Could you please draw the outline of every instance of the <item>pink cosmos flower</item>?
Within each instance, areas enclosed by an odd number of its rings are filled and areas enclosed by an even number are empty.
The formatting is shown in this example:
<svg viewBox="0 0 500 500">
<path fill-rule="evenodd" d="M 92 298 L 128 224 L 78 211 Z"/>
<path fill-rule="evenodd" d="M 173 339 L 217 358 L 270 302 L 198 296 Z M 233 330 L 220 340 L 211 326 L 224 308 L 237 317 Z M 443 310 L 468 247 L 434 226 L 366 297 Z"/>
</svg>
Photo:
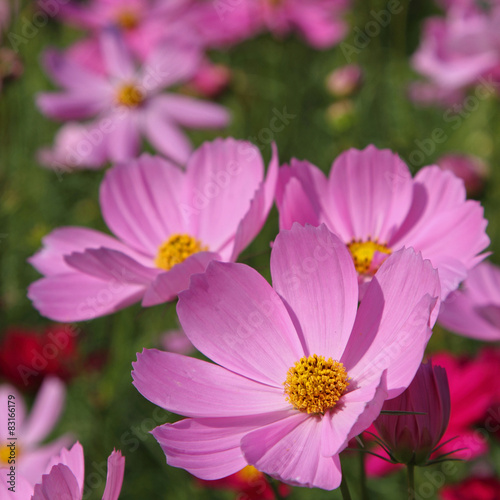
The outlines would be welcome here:
<svg viewBox="0 0 500 500">
<path fill-rule="evenodd" d="M 358 283 L 351 257 L 344 244 L 323 225 L 318 228 L 295 226 L 289 231 L 281 231 L 275 241 L 271 256 L 271 272 L 274 288 L 252 268 L 242 264 L 212 262 L 205 273 L 191 277 L 190 289 L 180 294 L 177 310 L 182 328 L 196 348 L 216 364 L 172 353 L 145 349 L 134 364 L 134 384 L 144 397 L 169 411 L 189 417 L 174 424 L 165 424 L 152 431 L 163 449 L 170 465 L 183 468 L 201 479 L 214 480 L 230 475 L 249 465 L 287 483 L 329 489 L 338 488 L 341 478 L 339 452 L 376 418 L 386 397 L 395 397 L 409 385 L 419 365 L 439 308 L 439 279 L 435 270 L 410 248 L 398 251 L 385 262 L 370 284 L 358 310 Z"/>
<path fill-rule="evenodd" d="M 0 395 L 6 409 L 0 414 L 0 467 L 10 467 L 9 459 L 14 458 L 17 472 L 24 477 L 28 484 L 33 485 L 45 470 L 50 459 L 71 441 L 69 436 L 63 436 L 48 444 L 44 445 L 40 444 L 53 429 L 63 409 L 65 394 L 65 386 L 58 378 L 48 377 L 44 381 L 39 391 L 29 416 L 26 415 L 26 409 L 22 396 L 14 387 L 5 384 L 0 386 Z M 15 402 L 15 436 L 10 435 L 8 431 L 9 427 L 8 422 L 7 401 Z M 11 437 L 18 437 L 14 442 Z M 9 399 L 9 395 L 14 397 Z"/>
<path fill-rule="evenodd" d="M 82 500 L 83 496 L 84 482 L 84 454 L 82 445 L 77 442 L 69 451 L 65 449 L 61 452 L 60 456 L 53 459 L 51 468 L 49 473 L 42 476 L 41 482 L 35 486 L 33 496 L 31 500 L 53 500 L 61 497 L 68 500 Z M 125 459 L 119 451 L 114 450 L 108 458 L 108 466 L 106 482 L 106 486 L 101 500 L 117 500 L 121 490 L 123 480 L 125 464 Z"/>
<path fill-rule="evenodd" d="M 471 196 L 476 196 L 480 194 L 484 188 L 485 181 L 489 175 L 489 165 L 476 156 L 456 153 L 442 156 L 436 162 L 441 169 L 450 171 L 458 177 L 462 179 L 468 195 Z"/>
<path fill-rule="evenodd" d="M 452 332 L 469 337 L 485 341 L 500 341 L 500 268 L 489 262 L 484 261 L 470 271 L 460 289 L 451 293 L 443 304 L 439 319 L 440 324 Z"/>
<path fill-rule="evenodd" d="M 361 67 L 356 64 L 348 64 L 350 65 L 343 66 L 331 71 L 327 77 L 326 84 L 327 90 L 333 95 L 337 97 L 345 97 L 354 93 L 361 85 L 363 74 Z"/>
<path fill-rule="evenodd" d="M 180 354 L 189 354 L 195 351 L 195 349 L 188 337 L 185 334 L 181 328 L 176 330 L 170 330 L 164 333 L 161 338 L 161 346 L 166 350 L 170 352 L 174 352 Z"/>
<path fill-rule="evenodd" d="M 63 55 L 51 49 L 45 53 L 44 63 L 47 70 L 64 91 L 60 92 L 39 94 L 37 100 L 40 110 L 49 117 L 61 120 L 78 120 L 97 116 L 96 121 L 89 127 L 92 131 L 88 140 L 93 148 L 104 147 L 108 159 L 112 161 L 125 161 L 138 155 L 143 135 L 159 152 L 184 165 L 191 152 L 191 143 L 178 126 L 215 128 L 224 127 L 229 121 L 229 114 L 225 108 L 217 104 L 171 93 L 162 93 L 162 89 L 190 78 L 199 64 L 198 50 L 191 46 L 164 45 L 151 56 L 140 72 L 136 71 L 132 59 L 117 32 L 107 31 L 102 34 L 100 41 L 107 74 L 94 73 Z"/>
<path fill-rule="evenodd" d="M 247 142 L 228 138 L 205 143 L 190 157 L 185 171 L 161 158 L 146 155 L 108 170 L 100 190 L 100 203 L 104 219 L 116 238 L 91 229 L 75 227 L 58 228 L 43 239 L 44 248 L 31 258 L 30 263 L 45 276 L 31 285 L 28 294 L 36 308 L 45 316 L 67 322 L 84 320 L 112 313 L 140 300 L 145 307 L 171 300 L 188 285 L 191 274 L 203 271 L 210 260 L 234 261 L 260 230 L 272 205 L 278 169 L 277 153 L 275 149 L 267 177 L 264 181 L 264 164 L 258 148 Z"/>
<path fill-rule="evenodd" d="M 477 201 L 467 201 L 463 182 L 450 173 L 433 166 L 425 167 L 412 179 L 409 169 L 399 157 L 388 150 L 378 150 L 372 145 L 363 150 L 351 149 L 343 153 L 334 161 L 328 180 L 318 168 L 306 161 L 292 160 L 290 165 L 281 168 L 276 197 L 280 216 L 280 228 L 289 228 L 294 221 L 316 225 L 323 223 L 341 238 L 350 250 L 358 272 L 361 285 L 370 279 L 387 256 L 404 246 L 413 248 L 432 263 L 439 273 L 443 298 L 458 287 L 473 267 L 483 259 L 485 255 L 477 255 L 490 243 L 485 231 L 487 222 L 483 217 L 483 209 Z"/>
<path fill-rule="evenodd" d="M 422 412 L 426 415 L 418 415 L 414 414 L 402 415 L 380 414 L 375 421 L 374 425 L 387 448 L 398 463 L 410 464 L 424 466 L 429 462 L 431 456 L 446 430 L 450 415 L 450 393 L 445 369 L 435 365 L 430 361 L 421 365 L 413 380 L 406 390 L 396 398 L 385 402 L 382 408 L 383 411 L 397 411 Z"/>
<path fill-rule="evenodd" d="M 500 480 L 494 476 L 487 476 L 483 477 L 479 476 L 472 476 L 458 484 L 446 486 L 441 490 L 439 498 L 443 500 L 500 500 Z"/>
</svg>

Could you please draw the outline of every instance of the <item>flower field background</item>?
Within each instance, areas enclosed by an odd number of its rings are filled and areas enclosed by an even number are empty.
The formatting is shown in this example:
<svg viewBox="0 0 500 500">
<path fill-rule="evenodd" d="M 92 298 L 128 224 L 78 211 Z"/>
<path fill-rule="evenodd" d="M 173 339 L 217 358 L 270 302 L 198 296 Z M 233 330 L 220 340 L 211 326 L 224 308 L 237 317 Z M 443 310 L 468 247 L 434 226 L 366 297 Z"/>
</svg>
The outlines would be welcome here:
<svg viewBox="0 0 500 500">
<path fill-rule="evenodd" d="M 209 50 L 209 59 L 230 69 L 229 85 L 213 99 L 231 112 L 231 123 L 219 130 L 187 130 L 195 148 L 220 136 L 247 140 L 259 147 L 267 167 L 272 156 L 271 143 L 276 142 L 281 165 L 293 157 L 310 161 L 328 175 L 332 161 L 349 148 L 363 149 L 369 144 L 396 152 L 409 167 L 413 175 L 449 152 L 476 155 L 491 167 L 483 189 L 476 196 L 484 208 L 492 263 L 500 264 L 500 116 L 499 83 L 487 79 L 469 89 L 458 102 L 457 110 L 449 103 L 425 106 L 409 98 L 411 83 L 422 80 L 409 61 L 419 45 L 425 19 L 443 12 L 433 1 L 395 2 L 402 7 L 381 25 L 376 13 L 387 12 L 387 1 L 356 2 L 345 12 L 349 30 L 341 43 L 324 50 L 312 49 L 300 36 L 260 34 L 226 48 Z M 13 328 L 41 331 L 55 323 L 41 316 L 27 297 L 27 287 L 41 276 L 26 260 L 41 248 L 43 236 L 62 226 L 81 226 L 109 233 L 99 210 L 99 187 L 107 169 L 67 171 L 41 167 L 36 151 L 52 143 L 60 124 L 42 115 L 35 105 L 35 94 L 57 89 L 40 65 L 41 52 L 49 46 L 64 49 L 83 37 L 82 32 L 51 16 L 43 26 L 36 26 L 37 2 L 23 2 L 3 36 L 3 46 L 16 52 L 23 66 L 22 74 L 3 83 L 0 96 L 0 184 L 2 188 L 0 215 L 0 301 L 1 343 Z M 180 417 L 149 403 L 132 385 L 131 365 L 143 348 L 165 348 L 164 333 L 179 328 L 174 301 L 145 309 L 139 303 L 107 316 L 69 324 L 74 350 L 71 354 L 64 409 L 47 442 L 68 433 L 82 444 L 85 451 L 86 479 L 84 499 L 101 499 L 106 481 L 106 460 L 114 447 L 126 457 L 125 474 L 120 499 L 190 499 L 249 498 L 235 491 L 207 487 L 184 470 L 168 466 L 163 452 L 149 431 L 162 423 L 178 421 Z M 476 438 L 488 447 L 486 452 L 463 462 L 454 462 L 451 472 L 441 464 L 416 469 L 416 485 L 428 485 L 419 498 L 443 498 L 441 488 L 477 475 L 500 476 L 500 433 L 486 431 L 478 420 Z M 279 213 L 274 206 L 263 228 L 237 260 L 251 266 L 270 281 L 270 244 L 279 232 Z M 447 351 L 456 356 L 477 356 L 486 345 L 498 351 L 498 345 L 451 334 L 437 323 L 425 354 Z M 406 479 L 403 469 L 387 475 L 368 478 L 369 499 L 404 498 Z M 363 76 L 356 89 L 345 96 L 333 95 L 326 84 L 330 72 L 351 63 L 359 64 Z M 35 400 L 39 374 L 54 357 L 65 359 L 67 349 L 53 343 L 55 352 L 45 350 L 40 357 L 41 368 L 27 374 L 28 384 L 18 386 L 29 406 Z M 361 498 L 358 453 L 344 450 L 340 458 L 353 498 Z M 286 493 L 290 499 L 342 499 L 340 490 L 332 491 L 295 487 Z M 9 350 L 4 342 L 2 366 L 23 362 L 21 342 Z M 175 91 L 186 94 L 194 92 L 180 84 Z M 485 383 L 498 386 L 498 378 Z M 462 404 L 475 406 L 474 399 Z M 155 153 L 148 144 L 143 150 Z"/>
</svg>

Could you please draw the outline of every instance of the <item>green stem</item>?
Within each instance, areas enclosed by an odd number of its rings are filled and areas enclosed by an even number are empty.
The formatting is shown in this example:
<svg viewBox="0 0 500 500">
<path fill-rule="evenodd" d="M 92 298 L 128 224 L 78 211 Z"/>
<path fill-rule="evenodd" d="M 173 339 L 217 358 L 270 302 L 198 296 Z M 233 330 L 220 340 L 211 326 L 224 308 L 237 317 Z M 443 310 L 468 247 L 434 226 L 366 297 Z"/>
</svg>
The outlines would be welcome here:
<svg viewBox="0 0 500 500">
<path fill-rule="evenodd" d="M 358 453 L 359 459 L 360 473 L 361 495 L 362 500 L 368 500 L 369 498 L 367 484 L 366 472 L 365 465 L 365 453 L 362 451 Z"/>
<path fill-rule="evenodd" d="M 415 500 L 415 486 L 414 469 L 414 465 L 412 464 L 408 464 L 407 466 L 408 478 L 408 500 Z"/>
<path fill-rule="evenodd" d="M 347 483 L 345 474 L 342 474 L 342 478 L 340 486 L 340 492 L 341 490 L 343 500 L 352 500 L 351 497 Z"/>
</svg>

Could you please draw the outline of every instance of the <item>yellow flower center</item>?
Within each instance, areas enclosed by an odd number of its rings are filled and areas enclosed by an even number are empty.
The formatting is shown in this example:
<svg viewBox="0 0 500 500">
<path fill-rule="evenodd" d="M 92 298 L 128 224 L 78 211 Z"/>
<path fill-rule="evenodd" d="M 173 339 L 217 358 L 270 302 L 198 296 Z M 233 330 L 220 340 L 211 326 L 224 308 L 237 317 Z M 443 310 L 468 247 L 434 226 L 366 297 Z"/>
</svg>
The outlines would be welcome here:
<svg viewBox="0 0 500 500">
<path fill-rule="evenodd" d="M 0 444 L 0 466 L 9 465 L 9 460 L 11 460 L 11 464 L 13 464 L 12 459 L 17 460 L 19 453 L 19 447 L 16 441 L 16 446 L 11 448 L 5 444 Z"/>
<path fill-rule="evenodd" d="M 364 242 L 354 240 L 347 245 L 353 259 L 355 267 L 358 273 L 362 274 L 366 274 L 370 273 L 370 269 L 375 252 L 380 252 L 389 255 L 391 254 L 391 250 L 384 244 L 380 244 L 375 241 L 368 240 Z"/>
<path fill-rule="evenodd" d="M 248 483 L 252 483 L 261 478 L 262 477 L 262 473 L 255 468 L 254 466 L 248 465 L 241 470 L 237 473 L 241 480 L 242 480 Z"/>
<path fill-rule="evenodd" d="M 155 265 L 160 268 L 167 270 L 169 270 L 174 266 L 182 262 L 190 256 L 201 251 L 205 251 L 208 250 L 208 246 L 203 246 L 200 241 L 186 234 L 174 234 L 165 242 L 159 247 L 157 256 L 155 260 Z"/>
<path fill-rule="evenodd" d="M 118 104 L 128 107 L 136 107 L 141 104 L 144 100 L 144 96 L 139 88 L 132 84 L 125 84 L 119 88 L 117 95 L 117 100 Z"/>
<path fill-rule="evenodd" d="M 284 382 L 286 398 L 295 408 L 303 412 L 318 414 L 324 414 L 328 409 L 333 408 L 348 386 L 348 376 L 343 364 L 330 358 L 326 361 L 324 357 L 315 354 L 308 357 L 303 357 L 288 370 L 286 381 Z"/>
<path fill-rule="evenodd" d="M 138 25 L 139 21 L 137 15 L 132 12 L 127 10 L 122 10 L 124 11 L 119 12 L 116 18 L 116 21 L 119 26 L 126 30 L 129 30 L 134 28 Z"/>
</svg>

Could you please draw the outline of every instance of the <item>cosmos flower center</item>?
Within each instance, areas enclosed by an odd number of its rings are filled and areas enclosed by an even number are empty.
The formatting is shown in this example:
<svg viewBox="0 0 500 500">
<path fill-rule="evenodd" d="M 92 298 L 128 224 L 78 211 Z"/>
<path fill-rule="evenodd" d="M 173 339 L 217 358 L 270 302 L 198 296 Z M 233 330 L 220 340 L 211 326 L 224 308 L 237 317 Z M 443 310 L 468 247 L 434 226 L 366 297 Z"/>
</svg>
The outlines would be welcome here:
<svg viewBox="0 0 500 500">
<path fill-rule="evenodd" d="M 174 266 L 182 262 L 192 255 L 199 252 L 208 250 L 208 246 L 203 246 L 201 242 L 188 234 L 174 234 L 159 247 L 155 261 L 155 265 L 160 268 L 164 269 L 168 271 Z"/>
<path fill-rule="evenodd" d="M 261 478 L 262 474 L 261 472 L 257 470 L 254 466 L 249 465 L 241 469 L 238 473 L 238 477 L 239 475 L 240 479 L 246 482 L 251 483 Z"/>
<path fill-rule="evenodd" d="M 19 455 L 19 444 L 18 446 L 16 442 L 16 446 L 11 448 L 6 444 L 0 444 L 0 466 L 9 464 L 9 459 L 12 459 L 17 460 L 17 459 Z"/>
<path fill-rule="evenodd" d="M 128 107 L 136 107 L 141 104 L 144 100 L 144 95 L 138 87 L 132 84 L 123 84 L 119 89 L 117 95 L 117 102 L 121 105 Z"/>
<path fill-rule="evenodd" d="M 284 382 L 286 398 L 295 408 L 303 412 L 318 414 L 323 414 L 329 409 L 335 406 L 349 384 L 349 378 L 343 364 L 330 358 L 326 361 L 324 357 L 316 354 L 307 357 L 303 357 L 288 370 L 286 381 Z"/>
<path fill-rule="evenodd" d="M 372 274 L 377 270 L 381 263 L 381 261 L 373 270 L 372 263 L 376 251 L 385 254 L 390 255 L 391 251 L 385 244 L 381 244 L 375 241 L 370 240 L 366 241 L 360 241 L 352 240 L 347 246 L 352 256 L 356 270 L 359 274 Z"/>
<path fill-rule="evenodd" d="M 128 10 L 120 11 L 116 17 L 116 22 L 122 29 L 129 30 L 134 28 L 140 23 L 136 14 Z"/>
</svg>

